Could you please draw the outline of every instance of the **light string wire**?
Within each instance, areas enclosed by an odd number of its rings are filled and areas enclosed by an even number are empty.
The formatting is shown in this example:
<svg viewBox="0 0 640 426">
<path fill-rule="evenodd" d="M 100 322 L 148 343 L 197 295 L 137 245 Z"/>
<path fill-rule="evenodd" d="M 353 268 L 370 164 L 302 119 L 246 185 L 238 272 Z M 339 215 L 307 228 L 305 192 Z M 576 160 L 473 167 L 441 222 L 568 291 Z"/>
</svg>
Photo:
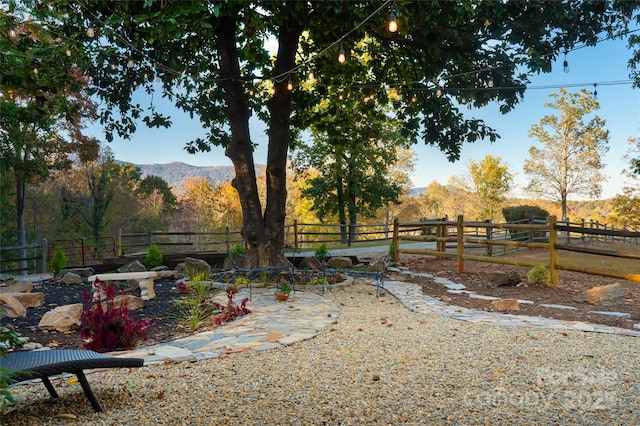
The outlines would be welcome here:
<svg viewBox="0 0 640 426">
<path fill-rule="evenodd" d="M 241 80 L 246 81 L 258 80 L 265 81 L 270 80 L 281 82 L 291 74 L 296 72 L 314 61 L 322 55 L 344 41 L 350 35 L 361 27 L 394 1 L 388 0 L 352 29 L 308 59 L 301 62 L 291 69 L 272 77 L 263 77 L 255 76 Z M 581 87 L 598 85 L 602 86 L 625 85 L 633 84 L 633 80 L 616 80 L 590 83 L 578 83 L 542 85 L 479 87 L 456 87 L 440 88 L 444 91 L 504 90 L 531 89 L 549 89 L 565 87 Z M 81 2 L 77 1 L 78 5 L 93 17 L 93 23 L 98 23 L 104 28 L 109 28 L 117 39 L 127 46 L 131 52 L 135 51 L 143 57 L 159 70 L 177 76 L 184 74 L 151 58 L 145 53 L 134 47 L 132 43 L 122 36 L 98 17 Z M 487 71 L 492 71 L 503 67 L 510 63 L 448 75 L 445 80 Z M 640 31 L 639 29 L 625 31 L 621 34 L 598 38 L 593 44 L 594 45 L 612 39 L 624 36 Z M 380 88 L 379 84 L 369 83 L 345 85 L 348 88 Z M 423 84 L 423 81 L 408 81 L 403 83 L 387 84 L 387 87 L 401 88 L 405 85 Z M 593 46 L 585 43 L 565 51 L 564 54 Z M 234 78 L 216 78 L 200 80 L 202 81 L 217 82 Z M 434 90 L 426 88 L 413 88 L 414 91 Z M 536 59 L 552 55 L 547 54 L 531 58 Z M 6 52 L 13 55 L 28 57 L 16 53 Z M 100 47 L 109 47 L 104 44 Z"/>
</svg>

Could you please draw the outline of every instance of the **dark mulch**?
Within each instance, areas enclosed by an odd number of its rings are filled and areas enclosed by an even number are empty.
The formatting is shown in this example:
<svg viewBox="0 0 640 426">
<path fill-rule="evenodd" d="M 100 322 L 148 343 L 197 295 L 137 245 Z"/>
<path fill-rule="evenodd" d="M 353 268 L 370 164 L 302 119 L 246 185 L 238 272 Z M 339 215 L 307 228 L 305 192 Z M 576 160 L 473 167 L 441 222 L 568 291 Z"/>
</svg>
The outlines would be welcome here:
<svg viewBox="0 0 640 426">
<path fill-rule="evenodd" d="M 464 262 L 464 273 L 458 275 L 456 260 L 421 256 L 423 257 L 406 257 L 404 263 L 410 270 L 428 272 L 435 276 L 448 278 L 454 282 L 464 284 L 468 290 L 484 295 L 498 297 L 504 299 L 512 298 L 533 301 L 534 305 L 520 304 L 518 311 L 509 311 L 508 314 L 539 316 L 571 321 L 579 321 L 631 329 L 634 324 L 640 324 L 640 283 L 612 278 L 566 271 L 560 271 L 560 286 L 554 288 L 534 286 L 529 284 L 526 278 L 530 268 L 468 261 Z M 490 311 L 490 301 L 474 299 L 465 294 L 456 295 L 448 292 L 444 286 L 426 278 L 411 278 L 411 281 L 422 285 L 423 293 L 440 299 L 452 305 L 481 310 Z M 577 294 L 596 286 L 607 285 L 619 282 L 625 289 L 626 293 L 625 301 L 619 306 L 601 306 L 573 300 Z M 511 287 L 494 287 L 489 283 L 488 276 L 490 272 L 496 270 L 505 272 L 516 271 L 523 280 L 519 286 Z M 589 311 L 608 311 L 629 313 L 631 317 L 627 319 L 618 319 L 597 315 L 589 314 Z M 570 310 L 540 307 L 540 304 L 555 304 L 575 307 L 575 310 Z M 535 253 L 525 251 L 508 255 L 510 257 L 523 259 L 532 257 Z M 403 279 L 402 275 L 393 278 Z"/>
<path fill-rule="evenodd" d="M 77 285 L 67 285 L 52 281 L 34 285 L 33 292 L 43 292 L 45 296 L 43 306 L 27 309 L 27 317 L 14 319 L 6 318 L 0 319 L 0 324 L 12 328 L 23 335 L 29 337 L 31 341 L 36 342 L 49 347 L 71 349 L 82 348 L 83 341 L 81 340 L 79 329 L 65 333 L 39 330 L 38 325 L 44 313 L 58 306 L 78 303 L 82 303 L 83 290 L 92 287 L 88 283 Z M 157 296 L 153 299 L 145 301 L 142 309 L 129 312 L 131 316 L 140 319 L 151 319 L 154 323 L 148 330 L 148 339 L 144 344 L 150 344 L 169 340 L 188 333 L 175 317 L 177 311 L 171 302 L 179 296 L 175 289 L 175 281 L 156 281 L 154 288 Z M 119 294 L 121 287 L 127 294 L 140 295 L 140 290 L 132 289 L 127 285 L 115 284 Z"/>
</svg>

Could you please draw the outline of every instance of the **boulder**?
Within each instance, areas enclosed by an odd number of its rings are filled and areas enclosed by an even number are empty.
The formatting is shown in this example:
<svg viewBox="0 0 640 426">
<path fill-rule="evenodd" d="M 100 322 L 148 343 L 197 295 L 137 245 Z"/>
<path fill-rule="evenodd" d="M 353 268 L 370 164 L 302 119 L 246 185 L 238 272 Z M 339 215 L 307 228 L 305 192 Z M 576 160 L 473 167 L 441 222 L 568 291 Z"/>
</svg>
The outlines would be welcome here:
<svg viewBox="0 0 640 426">
<path fill-rule="evenodd" d="M 515 271 L 511 271 L 507 273 L 500 271 L 493 271 L 488 274 L 489 283 L 496 287 L 505 286 L 514 286 L 518 285 L 521 281 L 519 274 Z"/>
<path fill-rule="evenodd" d="M 594 287 L 577 295 L 574 299 L 576 301 L 605 306 L 616 306 L 621 304 L 625 298 L 625 289 L 618 283 L 614 283 L 614 284 L 602 286 Z"/>
<path fill-rule="evenodd" d="M 133 295 L 118 295 L 113 298 L 113 308 L 119 308 L 125 303 L 130 311 L 141 309 L 143 308 L 144 302 L 141 298 Z M 106 312 L 107 308 L 107 303 L 103 301 L 102 305 L 102 309 Z M 95 309 L 96 305 L 94 303 L 93 308 Z"/>
<path fill-rule="evenodd" d="M 44 303 L 44 293 L 38 292 L 34 293 L 4 293 L 4 295 L 12 296 L 16 299 L 27 309 L 29 308 L 42 306 Z"/>
<path fill-rule="evenodd" d="M 201 259 L 185 257 L 184 275 L 190 277 L 194 277 L 199 275 L 203 275 L 208 278 L 211 272 L 211 266 L 205 261 Z"/>
<path fill-rule="evenodd" d="M 500 312 L 505 311 L 515 311 L 519 310 L 519 303 L 517 299 L 502 299 L 500 300 L 495 300 L 491 302 L 490 306 L 492 310 Z"/>
<path fill-rule="evenodd" d="M 83 309 L 83 305 L 80 303 L 77 304 L 67 305 L 57 307 L 54 309 L 45 313 L 39 323 L 39 328 L 43 330 L 66 332 L 77 328 L 81 326 L 81 317 Z"/>
<path fill-rule="evenodd" d="M 32 291 L 33 285 L 31 281 L 19 281 L 11 284 L 5 287 L 0 288 L 0 293 L 29 293 Z"/>
<path fill-rule="evenodd" d="M 83 277 L 78 274 L 71 272 L 66 272 L 59 282 L 61 282 L 68 285 L 79 284 L 83 282 Z"/>
<path fill-rule="evenodd" d="M 26 309 L 22 303 L 12 295 L 5 293 L 0 293 L 0 318 L 4 317 L 15 318 L 22 318 L 26 317 Z"/>
<path fill-rule="evenodd" d="M 133 272 L 146 272 L 146 269 L 144 265 L 139 260 L 135 260 L 121 267 L 116 271 L 120 273 Z"/>
<path fill-rule="evenodd" d="M 223 270 L 231 270 L 235 268 L 247 268 L 251 265 L 247 255 L 227 255 L 223 261 Z"/>
<path fill-rule="evenodd" d="M 69 272 L 79 275 L 84 279 L 86 279 L 90 276 L 95 274 L 95 270 L 93 268 L 89 267 L 79 267 L 77 268 L 64 269 L 61 271 L 61 275 L 63 278 L 65 274 Z"/>
<path fill-rule="evenodd" d="M 306 257 L 301 260 L 299 267 L 301 269 L 318 270 L 323 268 L 322 264 L 317 258 L 313 257 Z"/>
<path fill-rule="evenodd" d="M 347 257 L 333 257 L 328 261 L 327 265 L 331 268 L 340 269 L 347 269 L 352 267 L 352 262 L 351 258 Z"/>
<path fill-rule="evenodd" d="M 13 275 L 5 274 L 0 273 L 0 284 L 7 285 L 9 285 L 15 282 L 15 278 Z"/>
</svg>

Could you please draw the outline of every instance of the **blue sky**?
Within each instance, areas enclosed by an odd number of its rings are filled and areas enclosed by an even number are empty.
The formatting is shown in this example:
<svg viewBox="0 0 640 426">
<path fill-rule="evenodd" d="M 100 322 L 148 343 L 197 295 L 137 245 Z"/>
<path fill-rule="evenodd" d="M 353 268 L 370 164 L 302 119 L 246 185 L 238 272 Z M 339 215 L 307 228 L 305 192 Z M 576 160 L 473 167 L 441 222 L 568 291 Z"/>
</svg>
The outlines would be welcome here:
<svg viewBox="0 0 640 426">
<path fill-rule="evenodd" d="M 544 104 L 550 101 L 549 95 L 559 91 L 557 86 L 584 83 L 584 87 L 593 92 L 593 83 L 598 83 L 598 101 L 601 107 L 597 114 L 606 121 L 606 127 L 610 132 L 610 149 L 605 158 L 606 168 L 602 171 L 610 178 L 603 185 L 603 197 L 608 198 L 618 194 L 626 179 L 620 174 L 625 165 L 622 159 L 629 146 L 627 139 L 640 135 L 640 90 L 632 88 L 631 84 L 604 86 L 605 82 L 629 80 L 627 62 L 631 55 L 624 41 L 608 41 L 600 42 L 596 47 L 587 47 L 571 52 L 567 55 L 570 71 L 565 73 L 562 66 L 563 57 L 554 65 L 552 73 L 533 76 L 530 88 L 525 92 L 524 99 L 513 111 L 506 115 L 500 113 L 497 105 L 492 104 L 480 110 L 463 110 L 468 117 L 482 118 L 502 136 L 496 143 L 484 141 L 464 145 L 460 161 L 451 164 L 438 149 L 420 144 L 414 147 L 417 163 L 412 177 L 413 187 L 426 186 L 434 180 L 444 184 L 454 175 L 461 176 L 466 173 L 469 160 L 479 161 L 487 155 L 501 157 L 515 176 L 514 195 L 523 196 L 521 189 L 527 184 L 527 177 L 521 170 L 527 156 L 529 147 L 538 143 L 527 136 L 531 125 L 538 123 L 543 116 L 554 113 L 554 109 L 544 108 Z M 164 163 L 178 161 L 197 166 L 231 165 L 222 148 L 215 148 L 209 153 L 188 154 L 184 149 L 185 142 L 206 134 L 199 122 L 176 110 L 167 104 L 162 111 L 171 115 L 174 125 L 168 129 L 147 129 L 142 122 L 131 140 L 114 139 L 109 145 L 118 160 L 141 164 Z M 265 126 L 256 121 L 252 126 L 252 139 L 258 146 L 255 156 L 256 163 L 266 163 L 267 136 L 263 133 Z M 89 130 L 102 140 L 100 127 L 96 125 Z M 566 88 L 570 92 L 578 92 L 582 87 Z M 541 86 L 556 86 L 552 88 L 535 88 Z"/>
</svg>

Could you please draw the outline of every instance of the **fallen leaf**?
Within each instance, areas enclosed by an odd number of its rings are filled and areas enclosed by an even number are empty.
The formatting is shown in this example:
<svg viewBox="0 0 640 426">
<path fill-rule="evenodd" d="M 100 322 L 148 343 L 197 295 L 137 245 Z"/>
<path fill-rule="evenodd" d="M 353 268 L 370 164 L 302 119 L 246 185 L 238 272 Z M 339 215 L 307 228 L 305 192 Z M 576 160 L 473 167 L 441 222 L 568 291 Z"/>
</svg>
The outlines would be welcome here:
<svg viewBox="0 0 640 426">
<path fill-rule="evenodd" d="M 74 419 L 78 418 L 73 414 L 67 413 L 60 413 L 56 414 L 56 417 L 60 419 Z"/>
<path fill-rule="evenodd" d="M 71 385 L 72 385 L 78 382 L 78 378 L 77 377 L 73 377 L 66 381 L 66 384 Z"/>
</svg>

